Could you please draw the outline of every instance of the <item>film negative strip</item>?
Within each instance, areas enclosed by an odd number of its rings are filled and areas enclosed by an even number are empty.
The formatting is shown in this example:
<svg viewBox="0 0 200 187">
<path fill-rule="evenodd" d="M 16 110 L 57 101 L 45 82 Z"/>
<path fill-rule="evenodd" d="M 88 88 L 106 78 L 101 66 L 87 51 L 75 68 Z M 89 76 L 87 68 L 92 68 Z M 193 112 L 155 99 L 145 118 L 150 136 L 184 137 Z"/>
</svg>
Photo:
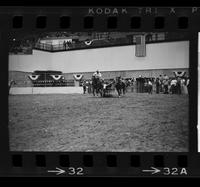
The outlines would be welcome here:
<svg viewBox="0 0 200 187">
<path fill-rule="evenodd" d="M 200 177 L 200 145 L 198 129 L 198 91 L 199 87 L 198 68 L 200 17 L 200 7 L 194 7 L 42 7 L 0 7 L 0 23 L 1 85 L 2 101 L 0 139 L 1 150 L 0 159 L 0 176 L 5 177 L 27 176 L 72 177 L 105 176 L 128 177 Z"/>
</svg>

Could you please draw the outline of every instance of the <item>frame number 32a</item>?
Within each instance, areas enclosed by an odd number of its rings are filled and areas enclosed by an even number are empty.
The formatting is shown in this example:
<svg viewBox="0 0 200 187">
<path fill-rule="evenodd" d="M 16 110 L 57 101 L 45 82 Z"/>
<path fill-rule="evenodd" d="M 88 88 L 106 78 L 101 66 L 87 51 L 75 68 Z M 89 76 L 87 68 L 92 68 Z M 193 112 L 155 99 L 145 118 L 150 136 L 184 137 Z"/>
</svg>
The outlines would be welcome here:
<svg viewBox="0 0 200 187">
<path fill-rule="evenodd" d="M 163 169 L 163 175 L 187 175 L 187 171 L 186 168 L 170 168 L 166 167 L 164 168 Z"/>
</svg>

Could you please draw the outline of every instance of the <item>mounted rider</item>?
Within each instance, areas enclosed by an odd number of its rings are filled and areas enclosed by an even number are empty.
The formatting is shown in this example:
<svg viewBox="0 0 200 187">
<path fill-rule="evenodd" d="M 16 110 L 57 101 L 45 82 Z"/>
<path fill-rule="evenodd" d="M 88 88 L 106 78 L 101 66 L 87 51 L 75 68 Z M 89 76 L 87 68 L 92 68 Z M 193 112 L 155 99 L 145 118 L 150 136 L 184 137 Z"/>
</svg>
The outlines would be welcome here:
<svg viewBox="0 0 200 187">
<path fill-rule="evenodd" d="M 95 78 L 99 78 L 101 80 L 102 79 L 102 75 L 98 69 L 97 71 L 93 73 L 93 75 Z"/>
<path fill-rule="evenodd" d="M 98 69 L 97 71 L 93 73 L 92 78 L 92 82 L 93 94 L 95 97 L 95 90 L 97 95 L 98 95 L 98 93 L 102 94 L 101 90 L 102 90 L 103 85 L 103 81 L 101 77 L 103 76 L 101 74 Z"/>
</svg>

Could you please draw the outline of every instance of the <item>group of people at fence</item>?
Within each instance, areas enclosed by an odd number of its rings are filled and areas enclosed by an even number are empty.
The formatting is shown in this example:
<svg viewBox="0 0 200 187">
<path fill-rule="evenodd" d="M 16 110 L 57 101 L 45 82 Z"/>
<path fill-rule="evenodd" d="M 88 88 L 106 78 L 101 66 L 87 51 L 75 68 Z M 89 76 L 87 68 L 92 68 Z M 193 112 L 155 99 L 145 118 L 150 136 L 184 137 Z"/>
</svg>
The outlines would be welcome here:
<svg viewBox="0 0 200 187">
<path fill-rule="evenodd" d="M 189 90 L 189 81 L 190 81 L 188 76 L 183 77 L 179 77 L 173 76 L 175 77 L 169 77 L 166 75 L 158 75 L 160 76 L 156 78 L 150 77 L 150 78 L 139 76 L 139 78 L 136 78 L 135 84 L 137 93 L 142 93 L 146 92 L 150 93 L 154 92 L 157 94 L 161 93 L 168 94 L 188 94 Z"/>
<path fill-rule="evenodd" d="M 136 78 L 125 78 L 121 77 L 121 80 L 125 82 L 127 86 L 126 87 L 126 92 L 144 93 L 148 93 L 150 94 L 154 93 L 159 94 L 161 93 L 166 94 L 188 94 L 189 90 L 189 81 L 190 81 L 188 76 L 180 77 L 172 76 L 174 77 L 169 77 L 166 75 L 160 75 L 157 77 L 144 77 L 140 75 Z M 83 93 L 92 93 L 92 81 L 90 80 L 83 80 L 82 87 L 83 85 Z M 93 75 L 95 74 L 100 75 L 101 79 L 102 77 L 100 73 L 101 72 L 95 72 Z M 110 80 L 104 80 L 104 82 L 111 82 L 111 78 Z M 116 77 L 112 79 L 114 80 Z"/>
</svg>

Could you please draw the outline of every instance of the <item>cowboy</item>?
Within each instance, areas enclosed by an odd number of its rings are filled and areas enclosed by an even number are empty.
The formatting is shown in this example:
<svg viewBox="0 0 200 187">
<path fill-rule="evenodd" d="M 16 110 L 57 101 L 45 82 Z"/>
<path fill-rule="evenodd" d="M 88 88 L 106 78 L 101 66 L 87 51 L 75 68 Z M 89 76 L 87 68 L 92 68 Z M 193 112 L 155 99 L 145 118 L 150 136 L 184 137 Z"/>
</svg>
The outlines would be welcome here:
<svg viewBox="0 0 200 187">
<path fill-rule="evenodd" d="M 100 72 L 99 71 L 98 69 L 93 75 L 95 78 L 100 78 L 100 80 L 102 76 Z"/>
</svg>

